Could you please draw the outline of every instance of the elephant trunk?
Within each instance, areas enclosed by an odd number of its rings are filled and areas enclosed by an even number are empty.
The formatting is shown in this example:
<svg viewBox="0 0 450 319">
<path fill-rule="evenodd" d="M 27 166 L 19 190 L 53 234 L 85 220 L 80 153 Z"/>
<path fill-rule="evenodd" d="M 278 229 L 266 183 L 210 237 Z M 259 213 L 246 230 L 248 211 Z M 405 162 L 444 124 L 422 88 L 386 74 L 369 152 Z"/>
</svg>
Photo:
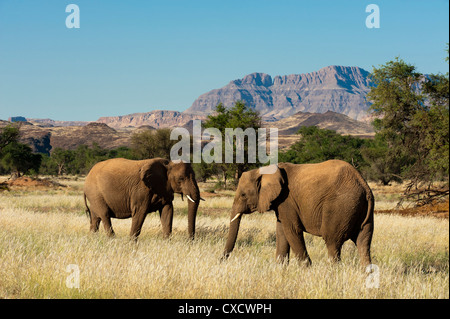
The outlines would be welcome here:
<svg viewBox="0 0 450 319">
<path fill-rule="evenodd" d="M 225 259 L 227 258 L 234 248 L 236 241 L 240 225 L 242 214 L 240 213 L 235 209 L 233 209 L 232 212 L 230 219 L 230 226 L 228 236 L 225 247 L 223 257 L 221 258 Z"/>
<path fill-rule="evenodd" d="M 193 239 L 194 239 L 195 233 L 195 228 L 196 216 L 199 204 L 198 202 L 193 202 L 189 201 L 188 204 L 188 233 L 190 238 Z"/>
<path fill-rule="evenodd" d="M 194 240 L 195 231 L 195 227 L 196 217 L 200 199 L 200 192 L 198 187 L 196 183 L 192 182 L 190 189 L 191 191 L 188 195 L 188 193 L 185 194 L 188 199 L 188 233 L 190 238 Z"/>
</svg>

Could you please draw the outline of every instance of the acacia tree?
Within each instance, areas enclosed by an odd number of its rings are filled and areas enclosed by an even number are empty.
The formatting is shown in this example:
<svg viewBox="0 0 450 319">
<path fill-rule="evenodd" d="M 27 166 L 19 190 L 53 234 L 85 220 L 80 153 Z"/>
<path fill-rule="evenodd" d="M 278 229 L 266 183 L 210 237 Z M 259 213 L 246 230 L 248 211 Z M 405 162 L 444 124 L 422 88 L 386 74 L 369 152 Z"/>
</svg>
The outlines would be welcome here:
<svg viewBox="0 0 450 319">
<path fill-rule="evenodd" d="M 141 159 L 145 159 L 159 157 L 170 159 L 170 151 L 174 144 L 175 145 L 176 141 L 170 140 L 170 136 L 171 130 L 168 128 L 163 128 L 161 129 L 144 131 L 140 133 L 136 133 L 132 135 L 131 142 L 131 148 L 136 158 Z"/>
<path fill-rule="evenodd" d="M 227 108 L 220 102 L 216 107 L 215 114 L 209 115 L 207 119 L 203 124 L 203 128 L 217 128 L 224 137 L 226 128 L 233 129 L 241 128 L 243 131 L 250 127 L 256 131 L 261 127 L 261 118 L 258 113 L 258 112 L 249 107 L 242 101 L 237 101 L 232 107 Z M 256 163 L 249 163 L 248 158 L 248 137 L 245 135 L 244 144 L 244 163 L 236 163 L 234 160 L 233 163 L 225 163 L 225 143 L 222 143 L 222 163 L 214 163 L 208 164 L 217 166 L 212 171 L 221 172 L 225 187 L 228 176 L 234 178 L 236 184 L 243 172 L 249 169 L 257 167 Z M 233 141 L 233 154 L 236 154 L 236 141 Z"/>
<path fill-rule="evenodd" d="M 4 148 L 9 144 L 18 140 L 20 132 L 18 127 L 10 125 L 6 125 L 8 126 L 3 127 L 0 132 L 0 157 L 2 153 Z"/>
<path fill-rule="evenodd" d="M 367 98 L 373 102 L 371 109 L 377 119 L 375 123 L 376 137 L 386 142 L 385 152 L 378 155 L 390 159 L 387 163 L 396 176 L 409 181 L 405 190 L 405 198 L 415 196 L 419 204 L 428 202 L 434 196 L 448 195 L 448 157 L 449 133 L 448 129 L 449 115 L 448 75 L 424 75 L 416 71 L 414 66 L 398 58 L 373 70 L 371 77 L 374 84 Z M 433 184 L 438 180 L 446 180 L 446 189 L 436 189 Z M 371 160 L 376 160 L 376 156 Z"/>
<path fill-rule="evenodd" d="M 5 147 L 3 148 L 2 153 L 1 163 L 4 168 L 10 171 L 13 177 L 19 177 L 30 170 L 33 170 L 38 173 L 42 158 L 40 154 L 34 154 L 29 146 L 15 141 L 10 143 Z"/>
<path fill-rule="evenodd" d="M 56 148 L 52 151 L 51 156 L 51 158 L 55 164 L 57 169 L 57 174 L 58 176 L 62 175 L 68 171 L 68 167 L 74 160 L 74 152 L 70 150 L 65 150 L 61 148 Z"/>
<path fill-rule="evenodd" d="M 20 177 L 22 174 L 32 170 L 38 173 L 42 158 L 40 154 L 34 154 L 29 146 L 18 142 L 20 132 L 19 128 L 11 125 L 9 125 L 1 129 L 0 134 L 0 164 L 5 170 L 10 172 L 13 177 Z"/>
</svg>

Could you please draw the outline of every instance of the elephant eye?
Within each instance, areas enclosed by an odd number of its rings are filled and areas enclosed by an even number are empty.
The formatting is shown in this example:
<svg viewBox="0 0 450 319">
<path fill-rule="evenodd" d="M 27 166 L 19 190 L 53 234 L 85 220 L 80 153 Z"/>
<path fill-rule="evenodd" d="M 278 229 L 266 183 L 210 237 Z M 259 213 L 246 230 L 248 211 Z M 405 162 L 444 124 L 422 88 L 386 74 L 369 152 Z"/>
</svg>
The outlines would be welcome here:
<svg viewBox="0 0 450 319">
<path fill-rule="evenodd" d="M 246 194 L 245 193 L 241 193 L 241 197 L 244 198 L 246 197 Z"/>
</svg>

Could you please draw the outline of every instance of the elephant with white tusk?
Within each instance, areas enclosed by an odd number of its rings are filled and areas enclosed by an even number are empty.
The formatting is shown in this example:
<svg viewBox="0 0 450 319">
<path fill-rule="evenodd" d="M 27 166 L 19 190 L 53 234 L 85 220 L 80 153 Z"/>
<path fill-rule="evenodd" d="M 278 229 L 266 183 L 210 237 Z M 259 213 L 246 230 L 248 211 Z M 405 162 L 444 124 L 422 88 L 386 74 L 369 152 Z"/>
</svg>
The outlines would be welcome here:
<svg viewBox="0 0 450 319">
<path fill-rule="evenodd" d="M 172 229 L 174 192 L 184 195 L 188 198 L 188 232 L 190 237 L 194 239 L 196 215 L 201 198 L 194 172 L 190 164 L 181 162 L 176 163 L 160 158 L 136 161 L 119 158 L 104 161 L 96 164 L 87 175 L 84 187 L 84 195 L 87 212 L 90 216 L 91 222 L 90 231 L 97 232 L 101 220 L 109 236 L 114 234 L 111 223 L 111 218 L 132 218 L 132 224 L 130 236 L 135 239 L 139 236 L 146 214 L 159 210 L 164 235 L 168 237 L 171 233 Z M 90 202 L 90 209 L 87 204 L 86 199 Z"/>
<path fill-rule="evenodd" d="M 257 169 L 243 173 L 239 181 L 232 208 L 228 238 L 225 247 L 223 258 L 226 259 L 234 248 L 236 241 L 242 216 L 256 211 L 263 212 L 274 209 L 277 218 L 276 235 L 276 255 L 278 260 L 288 260 L 291 248 L 296 259 L 307 264 L 311 263 L 306 248 L 303 232 L 322 237 L 325 241 L 330 259 L 336 261 L 340 260 L 341 247 L 346 240 L 350 239 L 357 245 L 362 265 L 366 266 L 371 263 L 370 248 L 374 226 L 373 214 L 374 208 L 374 198 L 370 188 L 357 170 L 348 163 L 338 160 L 332 160 L 321 163 L 313 164 L 302 164 L 280 163 L 273 174 L 263 174 Z"/>
</svg>

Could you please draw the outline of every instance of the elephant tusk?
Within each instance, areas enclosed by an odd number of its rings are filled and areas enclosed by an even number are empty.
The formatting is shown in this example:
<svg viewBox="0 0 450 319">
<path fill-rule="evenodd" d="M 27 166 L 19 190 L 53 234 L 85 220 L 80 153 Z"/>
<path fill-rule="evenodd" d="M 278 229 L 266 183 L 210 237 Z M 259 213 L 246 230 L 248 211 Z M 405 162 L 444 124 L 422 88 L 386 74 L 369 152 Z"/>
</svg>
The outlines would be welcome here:
<svg viewBox="0 0 450 319">
<path fill-rule="evenodd" d="M 229 222 L 231 223 L 241 216 L 242 214 L 243 213 L 239 213 Z"/>
<path fill-rule="evenodd" d="M 194 203 L 196 202 L 190 197 L 190 196 L 186 194 L 186 197 L 191 201 Z"/>
</svg>

